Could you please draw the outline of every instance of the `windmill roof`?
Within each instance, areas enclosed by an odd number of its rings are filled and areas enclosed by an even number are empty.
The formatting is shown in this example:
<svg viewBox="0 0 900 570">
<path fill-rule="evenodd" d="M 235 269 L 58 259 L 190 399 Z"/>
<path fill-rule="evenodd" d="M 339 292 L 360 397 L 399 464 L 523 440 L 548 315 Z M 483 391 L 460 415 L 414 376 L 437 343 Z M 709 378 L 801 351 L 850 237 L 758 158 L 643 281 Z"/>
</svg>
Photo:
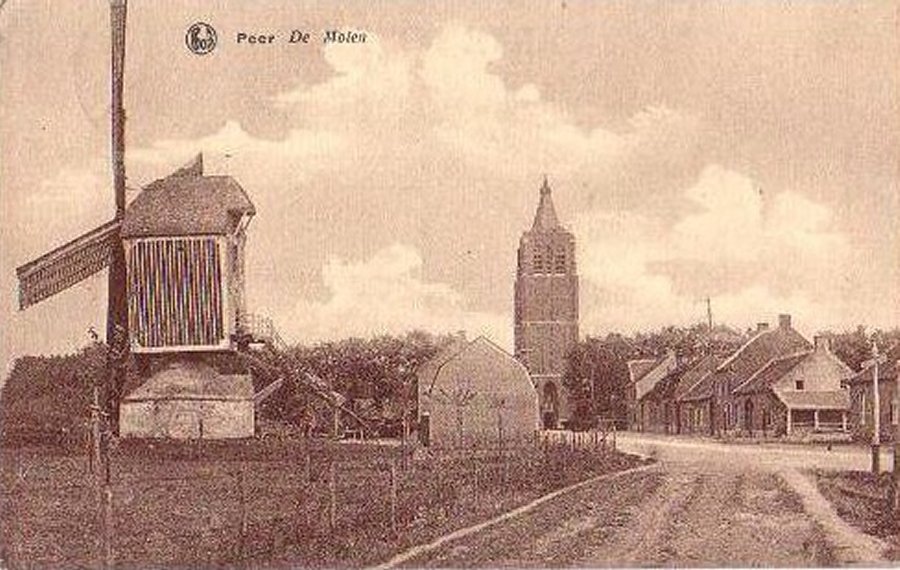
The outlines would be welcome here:
<svg viewBox="0 0 900 570">
<path fill-rule="evenodd" d="M 181 235 L 227 234 L 233 232 L 241 217 L 255 214 L 255 208 L 243 189 L 233 177 L 221 175 L 209 176 L 191 173 L 177 173 L 149 184 L 131 203 L 127 208 L 121 233 L 123 238 L 172 236 Z"/>
</svg>

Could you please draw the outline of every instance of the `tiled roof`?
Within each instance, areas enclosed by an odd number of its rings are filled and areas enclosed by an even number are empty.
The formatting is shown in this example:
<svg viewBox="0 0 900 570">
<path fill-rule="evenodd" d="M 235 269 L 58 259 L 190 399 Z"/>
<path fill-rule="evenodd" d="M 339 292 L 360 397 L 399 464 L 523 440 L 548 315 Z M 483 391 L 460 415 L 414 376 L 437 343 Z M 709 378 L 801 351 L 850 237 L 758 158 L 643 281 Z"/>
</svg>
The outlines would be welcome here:
<svg viewBox="0 0 900 570">
<path fill-rule="evenodd" d="M 897 361 L 900 360 L 900 342 L 890 348 L 885 354 L 886 358 L 886 362 L 879 365 L 878 371 L 879 377 L 879 383 L 883 381 L 892 381 L 896 380 L 897 374 Z M 850 383 L 871 383 L 873 379 L 874 367 L 870 366 L 851 377 L 848 381 Z"/>
<path fill-rule="evenodd" d="M 686 376 L 694 367 L 697 363 L 693 362 L 683 363 L 669 373 L 656 383 L 644 396 L 644 398 L 664 399 L 671 400 Z"/>
<path fill-rule="evenodd" d="M 458 338 L 454 337 L 448 346 L 439 351 L 435 356 L 420 365 L 416 371 L 420 393 L 430 393 L 434 382 L 441 367 L 447 362 L 452 359 L 465 349 L 469 342 L 464 338 Z"/>
<path fill-rule="evenodd" d="M 717 367 L 724 361 L 724 357 L 716 355 L 708 355 L 701 360 L 696 366 L 687 372 L 678 390 L 676 390 L 676 398 L 680 401 L 688 401 L 701 400 L 709 398 L 713 395 L 714 379 L 714 373 Z"/>
<path fill-rule="evenodd" d="M 242 215 L 255 215 L 255 209 L 241 186 L 231 176 L 208 176 L 183 174 L 170 176 L 149 184 L 128 206 L 121 232 L 122 238 L 211 234 L 221 235 L 234 232 L 234 224 Z"/>
<path fill-rule="evenodd" d="M 777 393 L 777 397 L 787 406 L 792 409 L 818 409 L 847 410 L 850 406 L 849 393 L 845 390 L 837 391 L 783 391 Z"/>
<path fill-rule="evenodd" d="M 675 353 L 671 351 L 655 360 L 650 368 L 634 381 L 635 393 L 636 400 L 640 400 L 655 387 L 657 383 L 677 369 L 678 365 Z"/>
<path fill-rule="evenodd" d="M 729 391 L 733 390 L 746 381 L 758 371 L 774 359 L 787 355 L 809 350 L 813 347 L 806 339 L 791 327 L 779 327 L 759 333 L 749 340 L 737 351 L 733 355 L 723 362 L 713 374 L 715 382 L 725 382 Z"/>
<path fill-rule="evenodd" d="M 632 360 L 627 362 L 629 373 L 629 377 L 632 384 L 649 372 L 655 365 L 658 359 L 641 359 L 639 360 Z"/>
<path fill-rule="evenodd" d="M 751 394 L 767 388 L 773 383 L 790 371 L 812 353 L 808 350 L 800 353 L 784 356 L 772 360 L 752 376 L 745 382 L 737 387 L 734 391 L 735 394 Z"/>
<path fill-rule="evenodd" d="M 686 395 L 705 377 L 712 373 L 725 358 L 712 354 L 710 354 L 693 363 L 692 366 L 683 373 L 674 392 L 674 398 L 679 399 Z"/>
</svg>

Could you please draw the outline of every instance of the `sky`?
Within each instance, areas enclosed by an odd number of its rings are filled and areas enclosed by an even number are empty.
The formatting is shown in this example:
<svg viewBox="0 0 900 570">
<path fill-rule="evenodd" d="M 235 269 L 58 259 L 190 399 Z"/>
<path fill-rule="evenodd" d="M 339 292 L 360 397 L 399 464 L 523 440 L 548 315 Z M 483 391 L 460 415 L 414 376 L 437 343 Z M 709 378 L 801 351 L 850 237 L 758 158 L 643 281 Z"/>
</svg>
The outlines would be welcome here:
<svg viewBox="0 0 900 570">
<path fill-rule="evenodd" d="M 203 153 L 207 174 L 231 174 L 245 188 L 259 212 L 249 227 L 247 277 L 249 310 L 271 316 L 289 341 L 305 342 L 419 329 L 485 334 L 508 349 L 512 344 L 512 308 L 517 239 L 531 225 L 543 176 L 548 176 L 559 218 L 576 235 L 583 336 L 704 322 L 709 296 L 715 321 L 743 328 L 789 312 L 800 332 L 898 326 L 898 54 L 898 6 L 892 2 L 596 2 L 569 0 L 558 2 L 157 2 L 130 0 L 128 14 L 125 93 L 128 197 Z M 15 267 L 112 218 L 113 205 L 109 159 L 109 17 L 107 4 L 8 0 L 0 12 L 0 362 L 20 355 L 66 353 L 89 341 L 88 328 L 104 329 L 105 272 L 25 311 L 17 311 Z M 195 21 L 209 22 L 219 33 L 214 52 L 200 57 L 185 49 L 185 31 Z M 322 32 L 329 29 L 365 31 L 364 45 L 322 44 Z M 275 34 L 282 40 L 270 45 L 237 44 L 238 32 Z M 311 44 L 294 46 L 283 41 L 293 28 L 311 32 Z"/>
</svg>

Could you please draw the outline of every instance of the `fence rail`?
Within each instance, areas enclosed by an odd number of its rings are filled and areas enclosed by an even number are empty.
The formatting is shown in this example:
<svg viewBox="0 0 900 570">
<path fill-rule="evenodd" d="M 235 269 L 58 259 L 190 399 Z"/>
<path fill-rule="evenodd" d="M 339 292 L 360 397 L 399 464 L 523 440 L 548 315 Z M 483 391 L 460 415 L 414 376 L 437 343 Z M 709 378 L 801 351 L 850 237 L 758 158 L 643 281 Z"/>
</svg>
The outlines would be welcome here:
<svg viewBox="0 0 900 570">
<path fill-rule="evenodd" d="M 132 447 L 116 450 L 111 456 L 109 484 L 97 484 L 88 472 L 86 457 L 45 459 L 33 455 L 16 460 L 17 473 L 4 473 L 2 504 L 9 510 L 3 533 L 10 567 L 53 565 L 76 566 L 237 564 L 291 559 L 305 564 L 330 565 L 373 562 L 373 556 L 388 554 L 398 542 L 418 533 L 429 537 L 452 517 L 508 507 L 608 467 L 619 457 L 609 453 L 611 440 L 599 431 L 566 436 L 543 431 L 530 442 L 509 442 L 501 448 L 455 448 L 413 449 L 365 444 L 336 444 L 324 449 L 296 445 L 280 452 L 272 449 L 271 459 L 252 456 L 221 459 L 202 453 L 193 458 Z"/>
</svg>

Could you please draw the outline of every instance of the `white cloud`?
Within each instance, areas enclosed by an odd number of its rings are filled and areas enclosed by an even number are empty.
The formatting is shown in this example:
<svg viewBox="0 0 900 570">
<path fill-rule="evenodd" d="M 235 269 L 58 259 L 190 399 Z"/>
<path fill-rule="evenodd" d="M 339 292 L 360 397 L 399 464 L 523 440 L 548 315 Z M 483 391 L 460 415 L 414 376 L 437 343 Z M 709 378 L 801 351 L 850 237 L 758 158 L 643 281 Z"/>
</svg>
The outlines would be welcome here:
<svg viewBox="0 0 900 570">
<path fill-rule="evenodd" d="M 713 290 L 717 319 L 733 323 L 749 323 L 777 311 L 791 312 L 811 323 L 824 326 L 832 323 L 825 308 L 841 298 L 838 283 L 822 280 L 847 262 L 848 250 L 845 236 L 830 229 L 831 209 L 788 190 L 766 196 L 749 177 L 713 164 L 704 169 L 695 184 L 684 191 L 682 203 L 696 208 L 670 224 L 660 217 L 636 213 L 587 212 L 578 217 L 575 226 L 586 294 L 597 297 L 584 303 L 586 329 L 639 329 L 667 323 L 686 323 L 700 320 L 705 312 L 704 298 Z M 679 288 L 679 281 L 691 284 Z"/>
<path fill-rule="evenodd" d="M 401 334 L 414 329 L 420 329 L 432 332 L 453 332 L 464 329 L 472 336 L 484 334 L 504 346 L 511 347 L 511 324 L 504 315 L 479 312 L 467 310 L 464 298 L 448 284 L 423 281 L 419 275 L 422 264 L 422 257 L 414 247 L 401 244 L 395 244 L 378 251 L 367 260 L 352 262 L 335 257 L 329 259 L 322 269 L 322 278 L 328 290 L 328 298 L 322 302 L 301 300 L 290 317 L 280 319 L 288 335 L 308 342 L 320 339 L 336 339 L 348 336 L 370 336 L 380 334 Z"/>
</svg>

